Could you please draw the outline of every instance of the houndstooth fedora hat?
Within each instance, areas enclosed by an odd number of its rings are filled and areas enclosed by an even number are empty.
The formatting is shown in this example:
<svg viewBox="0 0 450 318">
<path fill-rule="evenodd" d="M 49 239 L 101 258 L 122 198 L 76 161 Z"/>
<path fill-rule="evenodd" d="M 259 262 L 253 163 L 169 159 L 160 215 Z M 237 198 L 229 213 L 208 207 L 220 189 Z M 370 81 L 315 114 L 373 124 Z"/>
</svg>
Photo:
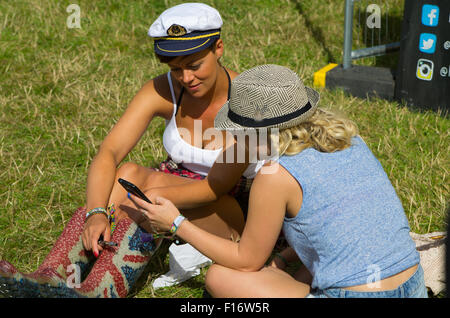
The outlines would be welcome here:
<svg viewBox="0 0 450 318">
<path fill-rule="evenodd" d="M 304 86 L 302 81 L 294 71 L 282 66 L 269 64 L 255 67 L 244 72 L 239 75 L 232 81 L 230 98 L 222 107 L 215 118 L 214 127 L 220 130 L 236 130 L 250 128 L 260 129 L 263 128 L 288 128 L 299 124 L 307 120 L 315 111 L 317 107 L 319 99 L 319 93 L 311 88 Z"/>
</svg>

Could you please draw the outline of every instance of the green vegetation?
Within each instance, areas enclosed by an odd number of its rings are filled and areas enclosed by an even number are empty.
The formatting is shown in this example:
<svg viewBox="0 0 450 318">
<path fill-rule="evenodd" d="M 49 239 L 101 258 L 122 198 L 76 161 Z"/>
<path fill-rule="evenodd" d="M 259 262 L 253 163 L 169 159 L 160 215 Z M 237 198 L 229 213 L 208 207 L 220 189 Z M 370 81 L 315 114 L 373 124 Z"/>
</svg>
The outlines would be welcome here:
<svg viewBox="0 0 450 318">
<path fill-rule="evenodd" d="M 67 28 L 67 7 L 72 1 L 17 0 L 0 2 L 0 259 L 7 259 L 24 272 L 36 270 L 77 207 L 84 205 L 85 186 L 88 167 L 101 142 L 141 86 L 151 78 L 168 70 L 167 66 L 159 63 L 153 54 L 152 43 L 146 32 L 154 19 L 165 9 L 183 1 L 126 1 L 122 0 L 76 1 L 81 9 L 81 29 Z M 445 229 L 445 209 L 449 199 L 449 170 L 450 122 L 446 113 L 415 110 L 398 103 L 377 99 L 361 99 L 348 96 L 342 92 L 321 89 L 321 105 L 344 111 L 359 124 L 360 133 L 384 167 L 401 199 L 412 230 L 420 234 Z M 306 0 L 302 1 L 276 0 L 209 0 L 204 2 L 218 8 L 224 20 L 223 37 L 226 48 L 222 63 L 239 72 L 259 64 L 273 63 L 287 66 L 298 72 L 307 86 L 312 86 L 314 72 L 331 62 L 340 63 L 342 54 L 344 11 L 344 1 Z M 167 254 L 161 253 L 152 260 L 148 283 L 134 297 L 202 297 L 204 274 L 175 287 L 152 291 L 150 280 L 168 270 Z M 165 158 L 161 138 L 165 122 L 161 119 L 153 122 L 140 142 L 126 160 L 154 167 Z M 375 66 L 395 65 L 396 54 L 382 57 L 365 59 L 356 63 Z M 392 19 L 401 20 L 402 1 L 391 1 Z"/>
</svg>

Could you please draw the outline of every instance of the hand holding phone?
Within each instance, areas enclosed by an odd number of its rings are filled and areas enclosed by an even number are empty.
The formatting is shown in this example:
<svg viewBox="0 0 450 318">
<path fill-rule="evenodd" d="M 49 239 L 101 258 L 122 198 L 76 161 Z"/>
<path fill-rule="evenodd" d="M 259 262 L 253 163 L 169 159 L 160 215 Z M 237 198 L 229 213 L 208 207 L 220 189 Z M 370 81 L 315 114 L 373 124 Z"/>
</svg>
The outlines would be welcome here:
<svg viewBox="0 0 450 318">
<path fill-rule="evenodd" d="M 138 187 L 132 183 L 121 178 L 119 178 L 118 181 L 128 192 L 133 194 L 145 201 L 151 204 L 153 204 L 152 203 Z"/>
<path fill-rule="evenodd" d="M 98 243 L 100 245 L 104 248 L 105 247 L 117 247 L 118 245 L 119 244 L 111 241 L 107 241 L 99 240 Z"/>
</svg>

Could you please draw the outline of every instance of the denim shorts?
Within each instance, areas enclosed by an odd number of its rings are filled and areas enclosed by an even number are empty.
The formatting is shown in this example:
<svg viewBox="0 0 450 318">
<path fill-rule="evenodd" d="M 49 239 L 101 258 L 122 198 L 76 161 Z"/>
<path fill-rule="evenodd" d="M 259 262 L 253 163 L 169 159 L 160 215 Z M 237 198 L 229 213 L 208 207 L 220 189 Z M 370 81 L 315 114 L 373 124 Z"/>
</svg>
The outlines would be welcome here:
<svg viewBox="0 0 450 318">
<path fill-rule="evenodd" d="M 415 273 L 405 282 L 395 289 L 391 290 L 372 292 L 363 292 L 347 290 L 342 288 L 328 288 L 324 290 L 314 289 L 308 294 L 306 298 L 428 298 L 428 295 L 424 280 L 424 273 L 420 263 Z"/>
</svg>

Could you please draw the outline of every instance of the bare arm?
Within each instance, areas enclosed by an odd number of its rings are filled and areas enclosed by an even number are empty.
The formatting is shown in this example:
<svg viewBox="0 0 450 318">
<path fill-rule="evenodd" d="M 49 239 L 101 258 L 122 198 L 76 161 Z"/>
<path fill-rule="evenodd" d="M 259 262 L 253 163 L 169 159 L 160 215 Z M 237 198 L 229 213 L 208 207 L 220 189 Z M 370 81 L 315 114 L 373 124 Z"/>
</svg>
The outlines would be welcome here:
<svg viewBox="0 0 450 318">
<path fill-rule="evenodd" d="M 128 108 L 103 141 L 97 154 L 93 160 L 89 169 L 87 184 L 87 209 L 106 206 L 113 186 L 116 168 L 137 143 L 145 131 L 157 111 L 160 97 L 156 93 L 153 87 L 153 80 L 145 85 L 137 94 L 130 103 Z"/>
<path fill-rule="evenodd" d="M 165 109 L 164 105 L 168 104 L 171 110 L 170 103 L 165 103 L 165 99 L 155 90 L 154 83 L 154 79 L 145 85 L 137 94 L 130 103 L 128 108 L 103 141 L 97 154 L 90 165 L 87 181 L 86 198 L 86 205 L 87 211 L 99 207 L 106 208 L 114 184 L 116 172 L 116 168 L 137 143 L 145 131 L 154 116 L 164 114 Z M 103 235 L 105 240 L 110 240 L 109 224 L 107 218 L 101 214 L 97 214 L 92 216 L 87 220 L 83 234 L 83 244 L 87 250 L 93 250 L 94 254 L 98 256 L 98 251 L 102 249 L 97 245 L 97 241 L 100 235 Z"/>
<path fill-rule="evenodd" d="M 286 184 L 283 180 L 283 176 L 276 173 L 267 175 L 258 174 L 253 183 L 250 195 L 248 218 L 240 242 L 236 243 L 213 235 L 199 228 L 187 220 L 182 222 L 177 232 L 178 236 L 192 245 L 202 253 L 223 266 L 244 271 L 257 271 L 263 266 L 270 255 L 280 232 L 285 214 L 289 191 L 285 190 Z M 134 197 L 133 200 L 147 211 L 146 214 L 154 227 L 160 230 L 168 230 L 173 221 L 179 212 L 171 202 L 165 199 L 157 198 L 154 206 Z"/>
<path fill-rule="evenodd" d="M 185 184 L 149 189 L 146 193 L 152 201 L 158 196 L 163 197 L 171 201 L 177 207 L 183 209 L 187 209 L 201 206 L 216 200 L 221 196 L 229 192 L 236 185 L 249 164 L 248 162 L 238 163 L 237 156 L 238 152 L 237 145 L 234 141 L 229 142 L 210 170 L 207 177 L 202 180 L 194 180 Z M 246 152 L 246 159 L 249 153 L 244 149 L 239 150 Z M 227 160 L 225 158 L 233 158 Z M 233 154 L 230 157 L 229 153 Z"/>
</svg>

